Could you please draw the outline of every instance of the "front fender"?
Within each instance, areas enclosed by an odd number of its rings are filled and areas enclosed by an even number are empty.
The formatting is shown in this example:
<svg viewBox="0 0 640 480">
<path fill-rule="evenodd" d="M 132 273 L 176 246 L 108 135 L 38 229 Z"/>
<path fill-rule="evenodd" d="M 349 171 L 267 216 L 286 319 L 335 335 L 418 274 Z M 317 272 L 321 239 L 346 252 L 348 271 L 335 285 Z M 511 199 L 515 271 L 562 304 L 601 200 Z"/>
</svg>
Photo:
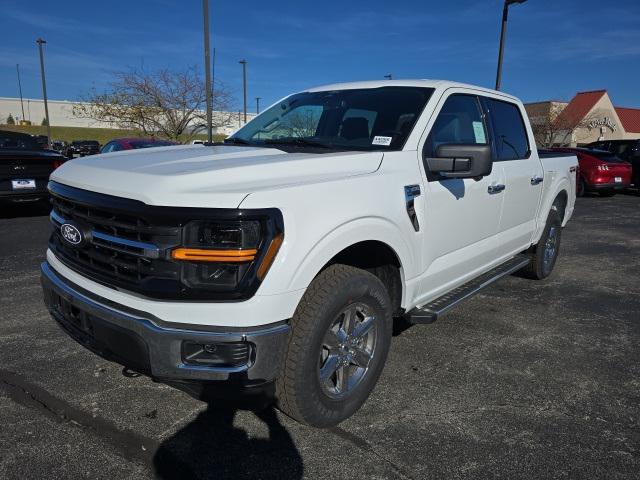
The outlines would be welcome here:
<svg viewBox="0 0 640 480">
<path fill-rule="evenodd" d="M 345 249 L 357 243 L 365 241 L 379 241 L 389 246 L 395 253 L 401 265 L 401 277 L 405 280 L 415 277 L 418 273 L 416 267 L 418 263 L 414 256 L 410 247 L 395 224 L 381 217 L 368 217 L 353 220 L 338 226 L 328 232 L 316 243 L 310 248 L 294 272 L 289 285 L 289 290 L 295 290 L 307 287 L 318 273 L 332 258 Z"/>
</svg>

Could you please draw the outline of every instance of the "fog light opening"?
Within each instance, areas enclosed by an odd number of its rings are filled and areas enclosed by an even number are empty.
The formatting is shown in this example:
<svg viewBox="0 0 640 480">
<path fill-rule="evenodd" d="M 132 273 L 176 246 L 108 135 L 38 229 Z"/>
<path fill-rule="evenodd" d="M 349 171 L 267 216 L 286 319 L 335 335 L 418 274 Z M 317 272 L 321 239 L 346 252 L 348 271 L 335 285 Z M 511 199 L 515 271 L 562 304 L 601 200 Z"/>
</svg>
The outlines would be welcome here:
<svg viewBox="0 0 640 480">
<path fill-rule="evenodd" d="M 200 343 L 189 341 L 183 341 L 182 346 L 182 362 L 186 365 L 202 366 L 221 367 L 229 367 L 231 368 L 244 366 L 250 363 L 252 348 L 252 344 L 245 342 L 205 343 Z"/>
</svg>

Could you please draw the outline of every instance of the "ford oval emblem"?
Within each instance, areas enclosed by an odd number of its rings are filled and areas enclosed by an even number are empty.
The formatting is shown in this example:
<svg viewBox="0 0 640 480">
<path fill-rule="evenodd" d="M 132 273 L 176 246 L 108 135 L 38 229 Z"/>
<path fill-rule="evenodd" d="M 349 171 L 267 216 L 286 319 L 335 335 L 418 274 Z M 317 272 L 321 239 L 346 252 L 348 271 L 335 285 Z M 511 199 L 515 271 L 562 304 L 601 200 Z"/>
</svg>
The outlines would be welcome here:
<svg viewBox="0 0 640 480">
<path fill-rule="evenodd" d="M 66 223 L 61 225 L 60 229 L 61 235 L 64 239 L 64 240 L 73 245 L 78 245 L 83 241 L 83 236 L 80 230 L 76 226 Z"/>
</svg>

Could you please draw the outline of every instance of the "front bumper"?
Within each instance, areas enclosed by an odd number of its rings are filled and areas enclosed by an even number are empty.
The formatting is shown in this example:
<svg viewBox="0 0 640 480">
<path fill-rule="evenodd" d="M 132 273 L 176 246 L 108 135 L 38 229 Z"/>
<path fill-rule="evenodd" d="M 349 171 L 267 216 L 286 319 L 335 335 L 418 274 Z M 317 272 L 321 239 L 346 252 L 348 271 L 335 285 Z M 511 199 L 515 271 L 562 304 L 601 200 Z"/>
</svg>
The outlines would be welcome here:
<svg viewBox="0 0 640 480">
<path fill-rule="evenodd" d="M 38 188 L 39 189 L 21 190 L 0 190 L 0 202 L 7 203 L 16 203 L 34 201 L 41 200 L 49 197 L 49 193 L 46 188 L 42 189 Z"/>
<path fill-rule="evenodd" d="M 162 381 L 228 381 L 248 386 L 263 384 L 274 380 L 279 373 L 285 356 L 291 326 L 283 322 L 262 327 L 242 328 L 227 328 L 190 325 L 188 329 L 183 325 L 169 324 L 147 314 L 107 300 L 81 288 L 59 275 L 47 261 L 41 264 L 41 278 L 45 304 L 52 316 L 67 334 L 90 350 L 104 358 Z M 194 364 L 190 359 L 194 345 L 214 346 L 213 350 L 230 352 L 232 362 L 225 365 Z"/>
</svg>

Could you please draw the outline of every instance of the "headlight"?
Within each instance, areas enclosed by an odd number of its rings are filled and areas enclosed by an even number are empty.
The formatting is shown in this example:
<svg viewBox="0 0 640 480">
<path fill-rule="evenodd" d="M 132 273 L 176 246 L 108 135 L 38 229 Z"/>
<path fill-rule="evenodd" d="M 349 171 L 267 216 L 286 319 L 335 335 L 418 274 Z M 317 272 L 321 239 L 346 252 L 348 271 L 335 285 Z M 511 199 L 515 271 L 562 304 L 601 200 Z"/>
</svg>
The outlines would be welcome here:
<svg viewBox="0 0 640 480">
<path fill-rule="evenodd" d="M 245 284 L 259 282 L 263 279 L 275 256 L 283 239 L 282 233 L 271 218 L 260 220 L 196 221 L 188 223 L 183 230 L 183 246 L 172 250 L 171 255 L 172 260 L 184 261 L 182 272 L 182 282 L 190 288 L 227 292 L 238 290 Z"/>
</svg>

